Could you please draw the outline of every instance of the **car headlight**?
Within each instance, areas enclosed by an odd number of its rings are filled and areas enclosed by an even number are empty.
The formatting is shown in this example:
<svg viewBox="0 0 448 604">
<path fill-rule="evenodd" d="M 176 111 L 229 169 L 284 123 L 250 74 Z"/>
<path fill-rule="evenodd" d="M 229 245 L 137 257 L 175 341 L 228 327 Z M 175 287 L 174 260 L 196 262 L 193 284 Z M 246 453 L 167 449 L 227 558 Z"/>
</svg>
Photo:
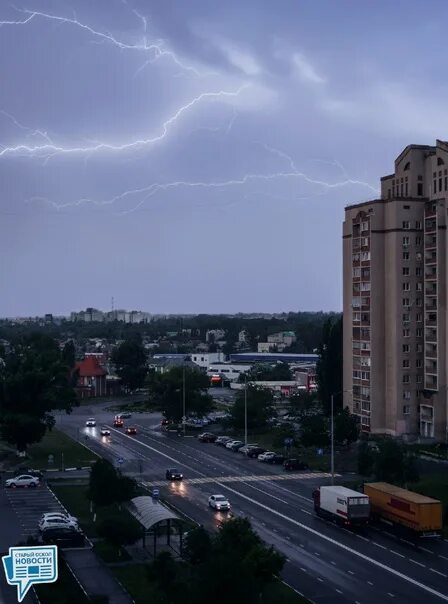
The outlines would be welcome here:
<svg viewBox="0 0 448 604">
<path fill-rule="evenodd" d="M 178 475 L 181 477 L 179 478 L 183 478 L 183 475 L 182 474 Z"/>
</svg>

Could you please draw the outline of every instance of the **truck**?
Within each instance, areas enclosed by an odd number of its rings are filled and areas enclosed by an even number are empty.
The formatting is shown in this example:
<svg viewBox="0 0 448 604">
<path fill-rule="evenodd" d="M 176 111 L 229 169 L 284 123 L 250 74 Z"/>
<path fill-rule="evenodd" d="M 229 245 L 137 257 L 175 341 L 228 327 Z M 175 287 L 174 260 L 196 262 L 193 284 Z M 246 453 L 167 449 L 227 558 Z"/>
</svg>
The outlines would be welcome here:
<svg viewBox="0 0 448 604">
<path fill-rule="evenodd" d="M 368 524 L 370 513 L 370 505 L 368 495 L 352 490 L 342 486 L 333 485 L 331 486 L 322 486 L 314 490 L 313 495 L 315 513 L 319 516 L 330 519 L 342 525 L 355 527 Z"/>
<path fill-rule="evenodd" d="M 385 482 L 376 482 L 374 483 L 365 483 L 363 490 L 370 500 L 372 519 L 381 521 L 411 536 L 418 537 L 434 537 L 441 536 L 442 528 L 442 503 L 437 500 L 399 487 Z"/>
</svg>

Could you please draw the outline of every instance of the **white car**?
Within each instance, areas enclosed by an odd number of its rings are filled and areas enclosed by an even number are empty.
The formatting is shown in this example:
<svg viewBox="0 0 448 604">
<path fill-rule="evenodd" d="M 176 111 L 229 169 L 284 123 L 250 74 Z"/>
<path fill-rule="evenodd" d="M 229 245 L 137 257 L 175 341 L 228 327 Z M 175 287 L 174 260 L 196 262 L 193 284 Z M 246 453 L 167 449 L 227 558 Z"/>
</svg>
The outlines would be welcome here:
<svg viewBox="0 0 448 604">
<path fill-rule="evenodd" d="M 231 449 L 233 445 L 238 443 L 238 445 L 241 441 L 236 440 L 232 440 L 228 442 L 225 445 L 226 448 Z"/>
<path fill-rule="evenodd" d="M 217 494 L 218 495 L 213 495 L 209 497 L 208 501 L 209 507 L 210 507 L 218 511 L 225 510 L 227 511 L 230 510 L 230 502 L 225 496 Z"/>
<path fill-rule="evenodd" d="M 101 436 L 103 436 L 110 437 L 111 433 L 109 429 L 107 427 L 103 427 L 100 432 Z"/>
<path fill-rule="evenodd" d="M 88 427 L 94 427 L 96 426 L 96 422 L 95 418 L 88 418 L 85 424 L 87 428 Z"/>
<path fill-rule="evenodd" d="M 29 475 L 20 475 L 5 481 L 5 486 L 8 488 L 29 487 L 32 488 L 38 487 L 40 483 L 39 478 Z"/>
<path fill-rule="evenodd" d="M 266 462 L 276 456 L 275 452 L 267 451 L 263 453 L 259 455 L 258 455 L 257 459 L 262 462 Z"/>
<path fill-rule="evenodd" d="M 61 513 L 49 513 L 43 515 L 38 523 L 38 527 L 40 531 L 46 530 L 48 528 L 57 528 L 61 527 L 65 528 L 70 527 L 68 528 L 79 529 L 78 521 L 75 517 Z"/>
</svg>

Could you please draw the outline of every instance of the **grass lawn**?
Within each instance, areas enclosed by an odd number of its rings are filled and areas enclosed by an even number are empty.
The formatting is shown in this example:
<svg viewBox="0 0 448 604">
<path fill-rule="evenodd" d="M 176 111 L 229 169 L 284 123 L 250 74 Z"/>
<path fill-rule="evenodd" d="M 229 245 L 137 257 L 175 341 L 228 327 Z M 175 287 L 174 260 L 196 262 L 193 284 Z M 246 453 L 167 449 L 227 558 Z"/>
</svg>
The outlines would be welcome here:
<svg viewBox="0 0 448 604">
<path fill-rule="evenodd" d="M 93 521 L 93 515 L 90 511 L 90 502 L 87 498 L 87 488 L 85 485 L 79 486 L 65 486 L 62 484 L 53 484 L 52 487 L 57 496 L 70 513 L 78 518 L 81 525 L 86 534 L 90 537 L 97 537 L 97 525 L 103 520 L 110 517 L 125 516 L 129 522 L 138 523 L 123 506 L 121 512 L 117 504 L 96 508 L 96 522 Z"/>
<path fill-rule="evenodd" d="M 101 557 L 104 562 L 109 563 L 122 562 L 130 560 L 131 556 L 127 552 L 125 549 L 121 548 L 119 550 L 106 541 L 100 541 L 94 544 L 94 551 Z"/>
<path fill-rule="evenodd" d="M 445 522 L 444 527 L 444 536 L 448 538 L 448 483 L 446 474 L 439 473 L 441 474 L 433 474 L 422 477 L 420 481 L 416 483 L 413 483 L 408 487 L 412 490 L 424 495 L 440 500 L 443 504 L 444 514 L 443 518 Z"/>
<path fill-rule="evenodd" d="M 55 428 L 50 432 L 47 431 L 44 437 L 40 443 L 30 446 L 28 450 L 29 461 L 29 465 L 37 469 L 58 468 L 62 468 L 62 459 L 65 467 L 80 467 L 90 465 L 99 458 L 88 449 Z M 50 454 L 54 456 L 54 464 L 48 465 L 48 458 Z"/>
<path fill-rule="evenodd" d="M 55 583 L 37 586 L 35 588 L 36 592 L 41 604 L 88 604 L 89 600 L 85 595 L 64 562 L 59 558 L 59 566 L 58 579 Z"/>
<path fill-rule="evenodd" d="M 149 601 L 153 604 L 158 604 L 161 600 L 157 591 L 149 579 L 146 565 L 141 564 L 118 567 L 110 567 L 116 577 L 133 598 L 136 604 L 148 604 Z"/>
<path fill-rule="evenodd" d="M 263 598 L 260 600 L 261 604 L 309 604 L 309 600 L 301 596 L 282 582 L 277 582 L 269 585 L 266 589 Z"/>
</svg>

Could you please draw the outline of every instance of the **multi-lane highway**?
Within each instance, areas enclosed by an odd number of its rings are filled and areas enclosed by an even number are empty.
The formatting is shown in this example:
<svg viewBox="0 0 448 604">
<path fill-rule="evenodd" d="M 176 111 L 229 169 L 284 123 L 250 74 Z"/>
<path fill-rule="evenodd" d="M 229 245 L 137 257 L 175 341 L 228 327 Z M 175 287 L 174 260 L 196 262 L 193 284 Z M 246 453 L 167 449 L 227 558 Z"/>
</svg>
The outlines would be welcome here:
<svg viewBox="0 0 448 604">
<path fill-rule="evenodd" d="M 201 443 L 193 438 L 161 433 L 159 429 L 160 415 L 152 414 L 136 415 L 127 423 L 137 426 L 137 436 L 129 436 L 112 425 L 112 414 L 101 408 L 82 406 L 69 415 L 57 416 L 57 427 L 114 461 L 123 460 L 123 470 L 141 472 L 141 478 L 149 486 L 159 486 L 161 497 L 198 522 L 207 527 L 216 527 L 220 521 L 219 515 L 208 508 L 207 501 L 209 494 L 220 493 L 230 498 L 233 514 L 246 516 L 263 539 L 284 553 L 288 559 L 283 574 L 284 581 L 314 602 L 376 604 L 380 601 L 415 603 L 448 601 L 448 541 L 426 541 L 418 548 L 383 531 L 370 529 L 364 534 L 355 534 L 315 517 L 312 509 L 311 492 L 316 485 L 328 483 L 328 475 L 302 472 L 291 474 L 214 445 Z M 183 483 L 170 484 L 164 478 L 166 468 L 177 466 L 186 477 Z M 94 415 L 98 421 L 96 428 L 85 428 L 85 418 Z M 101 425 L 108 425 L 112 435 L 110 439 L 100 438 Z"/>
</svg>

